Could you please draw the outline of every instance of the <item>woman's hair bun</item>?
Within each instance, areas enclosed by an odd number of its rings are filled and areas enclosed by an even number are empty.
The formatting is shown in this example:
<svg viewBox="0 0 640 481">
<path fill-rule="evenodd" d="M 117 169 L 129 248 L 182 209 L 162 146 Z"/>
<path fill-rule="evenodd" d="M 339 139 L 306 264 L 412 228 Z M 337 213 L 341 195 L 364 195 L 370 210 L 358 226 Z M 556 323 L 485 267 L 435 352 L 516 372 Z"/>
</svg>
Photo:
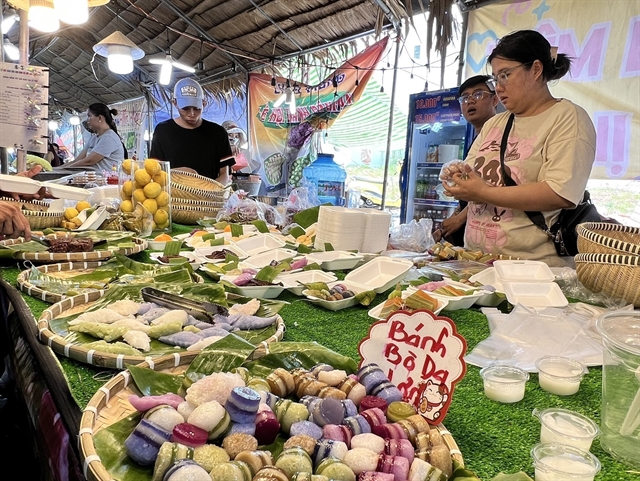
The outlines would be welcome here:
<svg viewBox="0 0 640 481">
<path fill-rule="evenodd" d="M 109 112 L 110 112 L 112 116 L 117 116 L 118 112 L 117 109 L 110 109 Z"/>
</svg>

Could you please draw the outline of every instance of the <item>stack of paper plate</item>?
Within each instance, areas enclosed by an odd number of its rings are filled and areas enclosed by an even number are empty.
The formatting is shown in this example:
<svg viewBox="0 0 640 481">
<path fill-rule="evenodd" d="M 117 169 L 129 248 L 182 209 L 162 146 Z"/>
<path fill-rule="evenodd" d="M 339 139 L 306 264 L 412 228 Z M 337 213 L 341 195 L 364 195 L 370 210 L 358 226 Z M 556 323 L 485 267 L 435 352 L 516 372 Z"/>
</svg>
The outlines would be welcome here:
<svg viewBox="0 0 640 481">
<path fill-rule="evenodd" d="M 365 232 L 365 227 L 366 221 L 364 213 L 357 209 L 349 209 L 341 207 L 325 206 L 320 207 L 314 247 L 324 251 L 326 243 L 331 244 L 334 250 L 361 250 L 362 242 Z"/>
<path fill-rule="evenodd" d="M 365 230 L 360 251 L 370 253 L 378 253 L 387 249 L 391 220 L 391 213 L 372 209 L 361 209 L 365 214 Z"/>
</svg>

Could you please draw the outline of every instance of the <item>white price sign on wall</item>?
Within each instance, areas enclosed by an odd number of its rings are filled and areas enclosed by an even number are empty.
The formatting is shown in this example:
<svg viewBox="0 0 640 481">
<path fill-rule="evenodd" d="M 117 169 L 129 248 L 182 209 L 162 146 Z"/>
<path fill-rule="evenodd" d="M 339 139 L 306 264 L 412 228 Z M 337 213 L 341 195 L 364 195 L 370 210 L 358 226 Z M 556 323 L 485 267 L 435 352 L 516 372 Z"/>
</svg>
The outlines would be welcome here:
<svg viewBox="0 0 640 481">
<path fill-rule="evenodd" d="M 371 363 L 377 363 L 387 376 L 402 392 L 404 400 L 414 405 L 420 414 L 424 416 L 429 423 L 435 425 L 442 422 L 450 405 L 456 383 L 462 379 L 466 371 L 466 365 L 463 358 L 466 352 L 466 341 L 457 331 L 454 323 L 450 318 L 436 316 L 429 310 L 419 310 L 411 313 L 406 311 L 397 311 L 384 320 L 371 325 L 368 336 L 359 343 L 359 352 L 362 359 L 361 366 Z"/>
</svg>

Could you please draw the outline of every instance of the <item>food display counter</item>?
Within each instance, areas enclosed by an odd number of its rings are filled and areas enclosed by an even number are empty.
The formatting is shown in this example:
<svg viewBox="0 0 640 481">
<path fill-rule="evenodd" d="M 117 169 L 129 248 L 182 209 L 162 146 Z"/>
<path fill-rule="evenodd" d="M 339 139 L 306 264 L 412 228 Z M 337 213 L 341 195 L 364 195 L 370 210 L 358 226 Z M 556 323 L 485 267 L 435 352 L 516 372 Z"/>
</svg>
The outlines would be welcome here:
<svg viewBox="0 0 640 481">
<path fill-rule="evenodd" d="M 56 354 L 37 340 L 36 320 L 49 304 L 25 295 L 14 288 L 18 274 L 24 266 L 4 260 L 3 281 L 0 285 L 9 313 L 3 325 L 3 338 L 11 340 L 7 345 L 17 391 L 28 407 L 29 424 L 38 448 L 37 455 L 41 463 L 41 479 L 84 479 L 76 441 L 80 428 L 82 411 L 92 397 L 117 371 L 84 364 Z M 461 451 L 466 467 L 483 480 L 491 479 L 500 473 L 525 473 L 533 478 L 531 448 L 539 442 L 540 422 L 533 414 L 534 410 L 558 407 L 576 411 L 599 423 L 602 384 L 600 367 L 591 368 L 582 381 L 579 392 L 571 396 L 556 396 L 540 389 L 534 373 L 526 384 L 524 400 L 513 404 L 502 404 L 488 399 L 483 392 L 483 383 L 477 367 L 468 364 L 465 378 L 458 383 L 444 423 Z M 358 342 L 366 336 L 373 321 L 366 307 L 356 306 L 334 312 L 308 302 L 285 291 L 279 298 L 288 302 L 279 313 L 287 324 L 283 341 L 315 341 L 332 350 L 358 361 Z M 468 352 L 489 335 L 487 319 L 479 310 L 472 308 L 440 313 L 454 321 L 459 333 L 467 340 Z M 602 450 L 596 439 L 590 451 L 601 460 L 602 470 L 595 481 L 629 481 L 637 479 L 638 474 L 616 461 Z M 133 255 L 138 261 L 149 261 L 148 251 Z M 388 292 L 378 295 L 371 305 L 382 303 Z"/>
</svg>

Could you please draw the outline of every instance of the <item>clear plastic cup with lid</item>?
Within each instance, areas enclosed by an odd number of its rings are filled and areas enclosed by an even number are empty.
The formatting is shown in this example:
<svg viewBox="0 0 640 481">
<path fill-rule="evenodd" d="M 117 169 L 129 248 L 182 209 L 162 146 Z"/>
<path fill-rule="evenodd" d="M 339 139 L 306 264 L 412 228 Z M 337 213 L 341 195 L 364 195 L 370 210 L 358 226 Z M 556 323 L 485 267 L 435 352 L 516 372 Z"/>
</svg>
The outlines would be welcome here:
<svg viewBox="0 0 640 481">
<path fill-rule="evenodd" d="M 546 356 L 536 360 L 536 366 L 539 372 L 539 384 L 542 389 L 553 394 L 564 396 L 575 394 L 579 389 L 582 378 L 588 373 L 588 369 L 580 362 L 570 358 L 558 356 Z"/>
<path fill-rule="evenodd" d="M 563 444 L 553 443 L 542 443 L 534 446 L 531 453 L 535 470 L 535 481 L 592 481 L 601 469 L 601 463 L 594 455 L 577 447 Z"/>
<path fill-rule="evenodd" d="M 484 383 L 484 392 L 487 397 L 492 400 L 504 403 L 513 403 L 521 401 L 524 398 L 526 381 L 529 379 L 529 374 L 523 370 L 515 366 L 500 364 L 493 364 L 482 369 L 480 373 Z"/>
<path fill-rule="evenodd" d="M 585 451 L 589 451 L 593 440 L 600 434 L 600 430 L 594 421 L 583 415 L 576 412 L 560 408 L 549 408 L 541 411 L 534 409 L 532 414 L 540 420 L 541 424 L 540 443 L 556 443 L 574 446 Z"/>
</svg>

